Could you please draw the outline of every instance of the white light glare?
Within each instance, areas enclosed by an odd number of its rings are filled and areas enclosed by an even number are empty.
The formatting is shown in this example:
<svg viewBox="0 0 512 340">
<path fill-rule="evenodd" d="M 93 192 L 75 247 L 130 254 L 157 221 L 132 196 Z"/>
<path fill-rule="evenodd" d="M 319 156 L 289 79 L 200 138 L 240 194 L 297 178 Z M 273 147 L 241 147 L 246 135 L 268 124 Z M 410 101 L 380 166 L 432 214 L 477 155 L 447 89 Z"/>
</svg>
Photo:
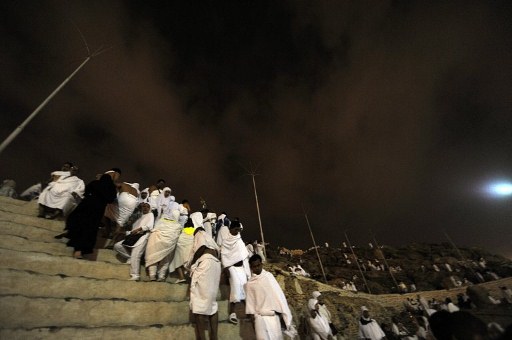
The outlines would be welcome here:
<svg viewBox="0 0 512 340">
<path fill-rule="evenodd" d="M 488 188 L 488 192 L 491 194 L 495 196 L 508 196 L 512 194 L 512 184 L 507 182 L 497 182 L 499 183 L 494 183 L 489 185 Z"/>
</svg>

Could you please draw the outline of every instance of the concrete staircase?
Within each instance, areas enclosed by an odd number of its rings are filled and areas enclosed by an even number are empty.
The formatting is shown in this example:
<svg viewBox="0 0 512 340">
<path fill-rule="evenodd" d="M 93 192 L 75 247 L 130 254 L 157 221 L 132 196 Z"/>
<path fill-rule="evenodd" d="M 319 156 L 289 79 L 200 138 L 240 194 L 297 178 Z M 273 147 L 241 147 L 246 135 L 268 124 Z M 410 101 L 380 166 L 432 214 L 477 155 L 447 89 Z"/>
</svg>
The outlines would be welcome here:
<svg viewBox="0 0 512 340">
<path fill-rule="evenodd" d="M 99 249 L 96 255 L 96 261 L 76 260 L 71 257 L 72 249 L 66 247 L 65 240 L 57 240 L 53 237 L 63 231 L 64 221 L 47 220 L 36 217 L 37 202 L 27 202 L 0 197 L 0 304 L 2 308 L 0 315 L 0 339 L 178 339 L 182 340 L 195 338 L 188 301 L 188 285 L 170 283 L 173 279 L 168 282 L 148 282 L 148 278 L 143 276 L 141 282 L 126 281 L 129 277 L 129 266 L 120 262 L 111 250 Z M 238 327 L 228 322 L 227 287 L 221 286 L 218 297 L 219 303 L 219 339 L 254 339 L 251 323 L 241 318 Z"/>
</svg>

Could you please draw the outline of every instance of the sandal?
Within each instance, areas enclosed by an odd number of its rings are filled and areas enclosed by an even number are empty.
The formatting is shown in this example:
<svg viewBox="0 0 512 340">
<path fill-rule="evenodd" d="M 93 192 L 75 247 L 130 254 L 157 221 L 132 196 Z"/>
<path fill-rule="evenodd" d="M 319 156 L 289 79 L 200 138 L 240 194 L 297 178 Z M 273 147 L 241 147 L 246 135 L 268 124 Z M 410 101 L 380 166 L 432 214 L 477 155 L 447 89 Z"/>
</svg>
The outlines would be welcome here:
<svg viewBox="0 0 512 340">
<path fill-rule="evenodd" d="M 238 324 L 238 320 L 236 314 L 237 313 L 231 313 L 229 317 L 229 321 L 234 324 L 236 325 Z"/>
</svg>

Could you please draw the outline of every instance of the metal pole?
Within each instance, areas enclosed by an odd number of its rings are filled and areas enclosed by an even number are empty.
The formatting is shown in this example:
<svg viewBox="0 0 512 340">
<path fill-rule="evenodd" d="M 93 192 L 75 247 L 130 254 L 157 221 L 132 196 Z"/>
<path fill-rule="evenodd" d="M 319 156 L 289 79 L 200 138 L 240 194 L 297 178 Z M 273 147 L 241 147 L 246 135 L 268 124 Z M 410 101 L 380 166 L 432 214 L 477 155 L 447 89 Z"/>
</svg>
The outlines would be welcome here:
<svg viewBox="0 0 512 340">
<path fill-rule="evenodd" d="M 93 56 L 89 56 L 76 68 L 74 72 L 65 79 L 46 99 L 33 111 L 25 121 L 21 124 L 4 140 L 0 146 L 0 155 L 3 151 L 25 127 L 39 112 L 69 81 Z"/>
<path fill-rule="evenodd" d="M 353 250 L 353 249 L 349 240 L 348 236 L 346 232 L 344 232 L 349 248 L 350 248 L 356 262 L 358 268 L 362 277 L 369 294 L 372 294 L 369 286 L 368 285 L 365 277 L 358 262 L 358 260 L 357 256 Z"/>
<path fill-rule="evenodd" d="M 326 284 L 328 283 L 326 277 L 322 263 L 321 259 L 319 255 L 318 249 L 313 235 L 308 218 L 306 213 L 305 212 L 305 217 L 310 234 L 313 242 L 318 259 L 320 265 L 324 280 Z"/>
<path fill-rule="evenodd" d="M 252 178 L 253 186 L 255 197 L 257 211 L 259 223 L 260 231 L 263 247 L 263 252 L 265 256 L 265 259 L 267 256 L 266 251 L 266 247 L 264 237 L 261 219 L 259 205 L 258 197 L 256 187 L 255 178 L 255 174 L 253 173 L 251 174 Z"/>
<path fill-rule="evenodd" d="M 473 275 L 477 275 L 476 274 L 470 263 L 467 263 L 468 262 L 462 254 L 458 248 L 452 240 L 448 235 L 444 229 L 443 232 L 445 236 L 454 248 L 462 260 L 464 262 L 468 264 L 468 266 Z"/>
</svg>

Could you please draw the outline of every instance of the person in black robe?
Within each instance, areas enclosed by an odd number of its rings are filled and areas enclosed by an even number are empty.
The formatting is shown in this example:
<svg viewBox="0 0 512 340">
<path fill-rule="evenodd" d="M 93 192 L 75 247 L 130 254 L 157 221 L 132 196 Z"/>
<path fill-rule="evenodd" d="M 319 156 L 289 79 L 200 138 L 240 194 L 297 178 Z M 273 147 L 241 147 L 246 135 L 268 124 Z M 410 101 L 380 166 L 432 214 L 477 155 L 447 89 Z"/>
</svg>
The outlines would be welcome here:
<svg viewBox="0 0 512 340">
<path fill-rule="evenodd" d="M 66 227 L 69 240 L 67 245 L 74 248 L 73 257 L 79 258 L 92 253 L 96 242 L 97 234 L 107 204 L 111 203 L 117 198 L 117 191 L 115 182 L 119 180 L 122 171 L 116 167 L 105 173 L 98 179 L 87 184 L 85 188 L 84 198 L 68 217 L 66 223 Z"/>
</svg>

